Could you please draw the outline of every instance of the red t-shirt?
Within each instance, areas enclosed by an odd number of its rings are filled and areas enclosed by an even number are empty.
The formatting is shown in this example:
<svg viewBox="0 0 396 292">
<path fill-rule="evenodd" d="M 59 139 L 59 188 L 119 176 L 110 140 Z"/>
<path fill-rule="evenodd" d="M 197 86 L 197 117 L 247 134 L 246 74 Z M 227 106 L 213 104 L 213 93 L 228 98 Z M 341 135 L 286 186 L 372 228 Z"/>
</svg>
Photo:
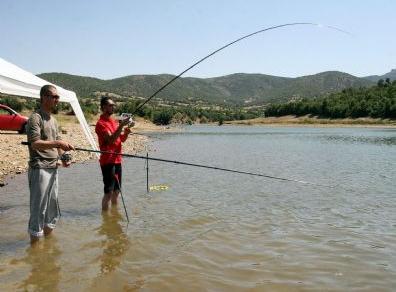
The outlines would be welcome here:
<svg viewBox="0 0 396 292">
<path fill-rule="evenodd" d="M 99 147 L 101 151 L 109 151 L 119 153 L 121 153 L 122 149 L 122 142 L 120 137 L 117 138 L 113 144 L 104 144 L 104 139 L 105 135 L 111 135 L 118 129 L 119 123 L 115 120 L 111 118 L 108 118 L 101 114 L 100 118 L 96 124 L 95 131 L 98 135 Z M 113 154 L 104 154 L 102 153 L 99 161 L 100 165 L 111 164 L 120 164 L 122 161 L 122 156 Z"/>
</svg>

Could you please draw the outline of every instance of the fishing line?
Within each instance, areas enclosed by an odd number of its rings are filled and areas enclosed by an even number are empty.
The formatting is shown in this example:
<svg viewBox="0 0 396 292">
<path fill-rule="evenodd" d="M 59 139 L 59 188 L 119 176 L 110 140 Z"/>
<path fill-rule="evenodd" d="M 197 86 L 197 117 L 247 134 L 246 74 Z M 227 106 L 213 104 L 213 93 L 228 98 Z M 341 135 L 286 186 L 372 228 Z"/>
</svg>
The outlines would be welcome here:
<svg viewBox="0 0 396 292">
<path fill-rule="evenodd" d="M 132 114 L 134 114 L 147 103 L 159 93 L 176 80 L 184 74 L 205 60 L 224 49 L 238 42 L 255 35 L 261 33 L 268 31 L 290 26 L 306 25 L 310 26 L 323 27 L 337 31 L 346 34 L 351 35 L 351 33 L 336 27 L 309 22 L 298 22 L 294 23 L 289 23 L 273 26 L 250 33 L 239 38 L 217 49 L 199 60 L 180 73 L 165 84 L 156 91 L 148 98 L 136 108 Z M 294 182 L 305 184 L 328 187 L 334 187 L 332 186 L 319 184 L 298 180 L 291 179 L 256 173 L 236 170 L 204 165 L 189 163 L 185 162 L 168 160 L 157 158 L 150 157 L 150 158 L 145 157 L 136 155 L 116 153 L 116 152 L 103 151 L 93 150 L 81 148 L 75 148 L 76 150 L 89 152 L 120 155 L 127 157 L 151 160 L 170 163 L 179 164 L 210 169 L 212 169 L 248 175 L 264 177 L 278 180 Z M 25 145 L 28 145 L 28 142 L 21 142 Z"/>
<path fill-rule="evenodd" d="M 351 35 L 351 33 L 341 29 L 334 26 L 322 25 L 322 24 L 307 22 L 297 22 L 295 23 L 288 23 L 274 26 L 263 29 L 257 31 L 243 36 L 217 49 L 201 59 L 174 77 L 156 91 L 137 107 L 132 114 L 134 114 L 159 93 L 168 86 L 184 74 L 205 60 L 209 58 L 220 51 L 238 42 L 255 35 L 261 33 L 271 30 L 279 29 L 280 28 L 290 26 L 304 25 L 315 26 L 320 28 L 324 27 L 333 30 L 346 34 Z"/>
</svg>

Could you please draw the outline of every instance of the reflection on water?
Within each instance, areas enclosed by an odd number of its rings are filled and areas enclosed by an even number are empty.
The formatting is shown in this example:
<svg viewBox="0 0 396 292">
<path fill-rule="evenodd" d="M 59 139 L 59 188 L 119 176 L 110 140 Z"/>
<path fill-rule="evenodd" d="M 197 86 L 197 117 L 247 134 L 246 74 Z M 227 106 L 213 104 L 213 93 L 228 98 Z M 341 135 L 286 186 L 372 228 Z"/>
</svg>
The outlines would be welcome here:
<svg viewBox="0 0 396 292">
<path fill-rule="evenodd" d="M 98 230 L 98 234 L 106 236 L 101 243 L 102 248 L 103 252 L 100 258 L 100 268 L 101 274 L 107 274 L 113 272 L 120 264 L 126 251 L 128 250 L 129 246 L 129 240 L 122 227 L 120 223 L 122 220 L 122 216 L 117 208 L 117 207 L 112 206 L 109 212 L 102 212 L 102 224 Z"/>
<path fill-rule="evenodd" d="M 376 145 L 390 145 L 388 146 L 396 145 L 396 136 L 391 137 L 375 136 L 361 136 L 339 135 L 322 135 L 324 136 L 315 137 L 325 140 L 329 142 L 343 143 L 347 143 L 362 144 L 364 143 Z"/>
<path fill-rule="evenodd" d="M 22 284 L 18 287 L 24 291 L 58 291 L 58 287 L 61 275 L 61 268 L 59 263 L 59 259 L 61 254 L 56 238 L 47 238 L 42 240 L 32 247 L 28 247 L 26 257 L 17 261 L 31 266 L 30 275 L 22 282 Z"/>
</svg>

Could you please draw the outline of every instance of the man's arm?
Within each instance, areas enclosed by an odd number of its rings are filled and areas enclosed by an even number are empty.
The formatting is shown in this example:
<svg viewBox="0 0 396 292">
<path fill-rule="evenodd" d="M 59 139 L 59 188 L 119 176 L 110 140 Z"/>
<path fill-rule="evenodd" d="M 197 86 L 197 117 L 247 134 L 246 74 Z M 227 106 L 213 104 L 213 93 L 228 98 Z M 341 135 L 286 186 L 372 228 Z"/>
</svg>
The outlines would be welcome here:
<svg viewBox="0 0 396 292">
<path fill-rule="evenodd" d="M 32 114 L 28 121 L 27 134 L 28 142 L 30 142 L 32 149 L 37 150 L 43 150 L 55 148 L 59 148 L 65 151 L 74 150 L 74 147 L 70 144 L 64 141 L 60 140 L 60 138 L 57 134 L 58 139 L 51 141 L 41 140 L 41 124 L 42 122 L 40 116 L 37 114 Z"/>
<path fill-rule="evenodd" d="M 113 144 L 119 136 L 120 136 L 124 126 L 128 124 L 129 120 L 129 118 L 127 118 L 121 121 L 120 121 L 119 125 L 116 131 L 113 133 L 112 134 L 109 132 L 103 134 L 103 138 L 104 142 L 106 145 Z"/>
<path fill-rule="evenodd" d="M 70 144 L 67 142 L 61 140 L 47 141 L 45 141 L 40 139 L 31 143 L 32 148 L 35 150 L 43 150 L 55 148 L 59 148 L 64 151 L 74 150 L 74 147 Z"/>
<path fill-rule="evenodd" d="M 132 132 L 129 126 L 125 128 L 124 127 L 124 132 L 120 137 L 122 142 L 125 142 L 127 139 L 130 133 Z"/>
</svg>

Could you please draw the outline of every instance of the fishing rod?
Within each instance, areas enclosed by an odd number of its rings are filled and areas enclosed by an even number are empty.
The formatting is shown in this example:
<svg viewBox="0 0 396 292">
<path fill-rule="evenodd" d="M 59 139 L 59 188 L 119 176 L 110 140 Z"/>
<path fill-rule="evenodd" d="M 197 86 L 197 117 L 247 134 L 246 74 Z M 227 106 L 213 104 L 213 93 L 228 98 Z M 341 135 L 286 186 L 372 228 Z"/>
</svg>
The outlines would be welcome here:
<svg viewBox="0 0 396 292">
<path fill-rule="evenodd" d="M 74 150 L 79 151 L 112 155 L 116 155 L 129 158 L 133 158 L 156 161 L 161 162 L 177 164 L 209 169 L 218 170 L 228 172 L 248 175 L 255 176 L 284 181 L 300 183 L 310 185 L 326 187 L 333 188 L 333 186 L 314 183 L 301 180 L 280 177 L 259 173 L 238 170 L 206 165 L 186 162 L 174 160 L 170 160 L 159 158 L 130 154 L 126 154 L 117 152 L 97 150 L 75 147 Z M 66 154 L 66 160 L 71 161 L 71 156 Z M 30 142 L 21 142 L 22 145 L 30 145 Z"/>
<path fill-rule="evenodd" d="M 341 29 L 334 26 L 322 25 L 322 24 L 307 22 L 297 22 L 295 23 L 289 23 L 273 26 L 256 31 L 257 32 L 250 33 L 239 38 L 217 49 L 206 56 L 202 58 L 192 65 L 180 73 L 165 84 L 156 91 L 150 96 L 134 110 L 132 114 L 134 114 L 153 98 L 164 89 L 184 74 L 205 60 L 209 58 L 220 51 L 236 43 L 245 39 L 253 36 L 257 34 L 272 30 L 278 29 L 284 27 L 290 26 L 305 25 L 320 27 L 324 27 L 343 33 L 351 35 L 351 33 Z"/>
<path fill-rule="evenodd" d="M 118 177 L 118 174 L 114 174 L 114 177 L 117 183 L 121 197 L 123 205 L 127 220 L 128 224 L 130 222 L 129 219 L 129 218 L 126 206 L 123 195 L 121 184 Z"/>
<path fill-rule="evenodd" d="M 88 149 L 77 147 L 75 147 L 75 150 L 96 153 L 112 155 L 118 155 L 124 157 L 141 159 L 169 163 L 184 165 L 203 168 L 223 171 L 254 176 L 256 176 L 285 181 L 300 183 L 310 185 L 320 186 L 327 187 L 331 187 L 333 186 L 318 184 L 314 183 L 305 181 L 286 178 L 273 176 L 264 174 L 245 171 L 238 170 L 219 167 L 200 164 L 191 163 L 182 161 L 170 160 L 159 158 L 130 154 L 126 154 L 110 151 L 105 151 Z"/>
</svg>

